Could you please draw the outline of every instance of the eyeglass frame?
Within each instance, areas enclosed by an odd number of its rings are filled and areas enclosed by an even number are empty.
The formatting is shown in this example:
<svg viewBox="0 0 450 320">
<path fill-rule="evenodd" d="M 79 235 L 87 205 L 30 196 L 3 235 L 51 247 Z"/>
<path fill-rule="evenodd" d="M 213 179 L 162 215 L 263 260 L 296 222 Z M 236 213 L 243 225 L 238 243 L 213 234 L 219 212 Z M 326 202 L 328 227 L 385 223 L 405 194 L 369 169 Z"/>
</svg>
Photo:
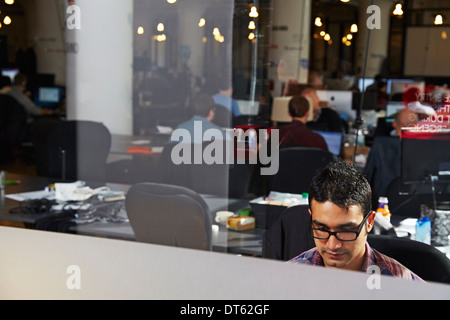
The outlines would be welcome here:
<svg viewBox="0 0 450 320">
<path fill-rule="evenodd" d="M 333 234 L 338 241 L 345 242 L 352 242 L 357 240 L 363 228 L 363 227 L 366 223 L 368 218 L 374 211 L 370 211 L 365 217 L 361 223 L 358 229 L 358 231 L 329 231 L 324 229 L 316 228 L 312 228 L 312 220 L 310 226 L 310 230 L 314 239 L 323 240 L 328 240 Z M 356 234 L 355 239 L 351 240 L 343 240 L 338 237 L 337 233 L 352 233 Z M 319 238 L 315 236 L 314 235 L 314 230 L 316 230 L 329 233 L 327 238 Z"/>
</svg>

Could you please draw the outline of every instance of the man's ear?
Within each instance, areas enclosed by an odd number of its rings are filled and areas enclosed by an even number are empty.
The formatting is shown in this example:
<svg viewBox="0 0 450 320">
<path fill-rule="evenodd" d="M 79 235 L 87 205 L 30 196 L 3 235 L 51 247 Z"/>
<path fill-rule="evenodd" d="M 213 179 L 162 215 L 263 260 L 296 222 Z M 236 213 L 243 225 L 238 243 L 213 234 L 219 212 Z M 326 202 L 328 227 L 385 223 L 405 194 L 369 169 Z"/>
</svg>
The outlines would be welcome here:
<svg viewBox="0 0 450 320">
<path fill-rule="evenodd" d="M 308 211 L 310 215 L 311 217 L 312 215 L 312 213 L 310 209 L 308 209 Z"/>
<path fill-rule="evenodd" d="M 368 224 L 368 232 L 370 232 L 371 231 L 373 227 L 376 214 L 375 210 L 368 214 L 370 215 L 367 220 Z"/>
</svg>

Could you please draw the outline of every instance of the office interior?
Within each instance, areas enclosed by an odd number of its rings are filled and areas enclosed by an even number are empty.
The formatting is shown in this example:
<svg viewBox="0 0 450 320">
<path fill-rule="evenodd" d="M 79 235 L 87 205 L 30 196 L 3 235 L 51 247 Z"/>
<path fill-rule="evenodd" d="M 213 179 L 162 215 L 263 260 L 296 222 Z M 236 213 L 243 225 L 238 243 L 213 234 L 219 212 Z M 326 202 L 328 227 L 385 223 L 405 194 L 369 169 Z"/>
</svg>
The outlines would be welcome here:
<svg viewBox="0 0 450 320">
<path fill-rule="evenodd" d="M 0 61 L 4 88 L 13 85 L 16 74 L 25 74 L 28 80 L 26 89 L 31 100 L 47 112 L 43 115 L 30 115 L 20 111 L 20 130 L 9 140 L 10 103 L 2 102 L 1 136 L 2 150 L 0 167 L 12 185 L 6 185 L 4 193 L 32 191 L 25 185 L 41 188 L 55 183 L 85 181 L 94 189 L 107 184 L 124 186 L 126 192 L 139 189 L 144 194 L 154 184 L 187 187 L 192 197 L 202 196 L 210 210 L 205 233 L 210 242 L 218 228 L 224 234 L 231 232 L 218 217 L 217 211 L 255 217 L 255 227 L 246 231 L 258 250 L 216 245 L 216 250 L 258 258 L 275 259 L 264 247 L 266 233 L 286 208 L 285 204 L 268 209 L 254 201 L 281 194 L 294 194 L 304 206 L 310 177 L 296 176 L 294 172 L 314 171 L 312 164 L 300 160 L 280 162 L 280 177 L 261 175 L 263 164 L 250 162 L 251 154 L 269 142 L 268 134 L 259 136 L 255 147 L 250 136 L 245 134 L 236 138 L 243 153 L 242 165 L 236 157 L 231 164 L 214 166 L 173 165 L 171 135 L 177 127 L 193 119 L 202 93 L 211 98 L 220 91 L 237 102 L 239 115 L 215 105 L 215 118 L 209 122 L 224 129 L 255 130 L 268 133 L 291 123 L 288 105 L 293 93 L 307 85 L 314 86 L 323 108 L 333 109 L 339 116 L 342 129 L 338 132 L 316 130 L 327 142 L 330 156 L 345 159 L 366 175 L 374 149 L 389 152 L 391 148 L 374 142 L 396 139 L 398 156 L 394 164 L 384 164 L 382 152 L 375 166 L 388 165 L 385 172 L 372 170 L 368 179 L 372 187 L 381 179 L 391 189 L 374 190 L 373 205 L 376 210 L 380 196 L 388 197 L 393 228 L 409 227 L 397 232 L 396 237 L 407 238 L 414 234 L 414 222 L 425 215 L 433 218 L 434 245 L 444 256 L 450 257 L 450 229 L 445 225 L 450 219 L 449 89 L 450 3 L 440 0 L 280 0 L 136 0 L 111 2 L 106 0 L 17 0 L 0 2 Z M 418 121 L 412 132 L 404 127 L 404 138 L 394 137 L 397 112 L 408 107 L 414 108 Z M 172 195 L 174 204 L 160 203 L 158 208 L 173 212 L 161 220 L 177 219 L 177 214 L 191 210 L 189 202 L 176 206 L 177 196 Z M 26 218 L 4 218 L 11 213 L 4 213 L 1 225 L 7 227 L 34 228 Z M 131 215 L 122 220 L 129 222 L 127 234 L 118 239 L 133 240 L 143 222 L 131 222 Z M 113 231 L 104 233 L 87 227 L 78 233 L 115 238 Z M 79 159 L 71 159 L 69 136 L 75 132 L 78 139 L 74 146 Z M 137 211 L 153 206 L 158 200 L 139 199 Z M 49 140 L 62 146 L 49 152 Z M 450 283 L 447 275 L 440 275 L 441 282 Z M 70 123 L 76 127 L 63 128 L 60 123 Z M 214 245 L 210 243 L 200 249 L 211 250 Z M 123 198 L 117 208 L 125 206 Z M 142 242 L 153 242 L 142 236 Z"/>
</svg>

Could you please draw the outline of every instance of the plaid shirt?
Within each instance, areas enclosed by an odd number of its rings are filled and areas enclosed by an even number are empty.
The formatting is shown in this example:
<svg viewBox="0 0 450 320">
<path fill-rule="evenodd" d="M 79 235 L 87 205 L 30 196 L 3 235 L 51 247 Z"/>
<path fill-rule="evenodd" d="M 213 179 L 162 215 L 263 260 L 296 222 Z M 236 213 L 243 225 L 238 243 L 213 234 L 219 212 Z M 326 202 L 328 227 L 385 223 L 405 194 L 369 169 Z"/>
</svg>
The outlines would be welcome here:
<svg viewBox="0 0 450 320">
<path fill-rule="evenodd" d="M 366 241 L 366 250 L 365 259 L 362 266 L 361 271 L 367 273 L 370 266 L 375 265 L 379 267 L 382 275 L 387 275 L 409 280 L 425 281 L 415 274 L 397 261 L 371 248 Z M 297 264 L 303 264 L 319 266 L 324 266 L 323 260 L 317 248 L 313 248 L 288 261 L 288 263 Z"/>
</svg>

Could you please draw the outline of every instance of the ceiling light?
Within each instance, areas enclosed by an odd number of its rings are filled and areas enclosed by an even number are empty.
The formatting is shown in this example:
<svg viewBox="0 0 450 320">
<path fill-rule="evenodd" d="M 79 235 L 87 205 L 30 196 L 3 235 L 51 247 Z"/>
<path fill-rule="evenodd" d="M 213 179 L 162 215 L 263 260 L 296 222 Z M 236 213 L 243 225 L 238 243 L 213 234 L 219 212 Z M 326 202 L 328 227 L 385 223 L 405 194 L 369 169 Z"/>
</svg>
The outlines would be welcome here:
<svg viewBox="0 0 450 320">
<path fill-rule="evenodd" d="M 168 0 L 166 1 L 170 4 L 172 4 L 176 3 L 177 0 Z"/>
<path fill-rule="evenodd" d="M 199 21 L 198 26 L 200 27 L 204 27 L 206 23 L 205 19 L 203 18 L 202 17 Z"/>
<path fill-rule="evenodd" d="M 435 16 L 434 24 L 437 25 L 442 25 L 443 23 L 443 16 L 440 14 L 439 14 Z"/>
<path fill-rule="evenodd" d="M 146 32 L 145 31 L 143 27 L 141 25 L 139 28 L 138 26 L 137 33 L 137 34 L 142 35 Z"/>
<path fill-rule="evenodd" d="M 356 24 L 352 24 L 350 30 L 351 33 L 357 33 L 358 31 L 358 26 Z"/>
<path fill-rule="evenodd" d="M 3 21 L 4 23 L 4 24 L 8 25 L 12 23 L 12 21 L 10 17 L 8 16 L 6 16 Z"/>
<path fill-rule="evenodd" d="M 324 39 L 325 41 L 329 41 L 331 38 L 331 37 L 328 33 L 324 35 Z"/>
<path fill-rule="evenodd" d="M 250 21 L 248 28 L 249 29 L 253 30 L 256 29 L 256 26 L 254 21 Z"/>
<path fill-rule="evenodd" d="M 163 23 L 159 23 L 157 26 L 157 31 L 159 32 L 163 32 L 165 28 Z"/>
<path fill-rule="evenodd" d="M 251 6 L 251 12 L 250 10 L 249 16 L 252 18 L 257 18 L 259 15 L 257 11 L 257 9 L 254 5 L 252 8 Z"/>
<path fill-rule="evenodd" d="M 14 0 L 5 0 L 5 3 L 9 5 L 10 5 L 14 4 Z"/>
<path fill-rule="evenodd" d="M 249 40 L 254 40 L 255 38 L 255 34 L 254 33 L 250 33 L 248 37 Z"/>
<path fill-rule="evenodd" d="M 393 12 L 394 15 L 401 16 L 403 15 L 402 5 L 401 3 L 397 3 L 395 6 L 395 8 Z"/>
<path fill-rule="evenodd" d="M 315 21 L 315 25 L 318 27 L 321 27 L 323 24 L 320 17 L 316 17 Z"/>
</svg>

